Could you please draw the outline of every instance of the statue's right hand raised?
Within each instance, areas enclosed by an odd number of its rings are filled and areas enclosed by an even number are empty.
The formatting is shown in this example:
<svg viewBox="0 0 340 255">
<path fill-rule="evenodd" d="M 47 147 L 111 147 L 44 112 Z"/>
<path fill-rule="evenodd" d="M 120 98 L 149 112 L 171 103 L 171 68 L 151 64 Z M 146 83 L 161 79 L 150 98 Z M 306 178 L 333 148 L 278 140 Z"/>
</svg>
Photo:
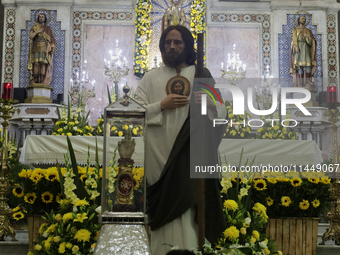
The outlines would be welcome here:
<svg viewBox="0 0 340 255">
<path fill-rule="evenodd" d="M 174 109 L 183 107 L 187 105 L 190 101 L 187 96 L 180 95 L 176 94 L 169 94 L 166 98 L 161 101 L 161 110 L 172 110 Z"/>
</svg>

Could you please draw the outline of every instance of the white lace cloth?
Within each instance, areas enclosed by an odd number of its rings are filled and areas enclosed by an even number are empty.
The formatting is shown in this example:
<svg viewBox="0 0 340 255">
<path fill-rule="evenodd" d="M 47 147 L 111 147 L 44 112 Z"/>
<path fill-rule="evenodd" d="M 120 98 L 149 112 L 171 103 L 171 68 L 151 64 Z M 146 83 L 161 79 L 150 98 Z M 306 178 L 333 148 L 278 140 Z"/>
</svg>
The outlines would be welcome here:
<svg viewBox="0 0 340 255">
<path fill-rule="evenodd" d="M 256 155 L 254 165 L 292 165 L 305 165 L 318 164 L 322 162 L 321 152 L 314 141 L 271 140 L 251 139 L 223 139 L 219 148 L 222 161 L 226 158 L 229 164 L 237 166 L 239 165 L 241 150 L 244 149 L 241 165 L 245 165 L 246 159 L 250 163 Z M 38 136 L 27 136 L 21 153 L 20 162 L 27 164 L 54 164 L 58 161 L 60 163 L 65 163 L 64 159 L 64 155 L 68 150 L 66 137 L 62 136 L 47 136 L 42 135 Z M 76 159 L 78 164 L 87 164 L 88 148 L 90 144 L 90 162 L 94 164 L 95 160 L 96 137 L 97 138 L 98 148 L 99 162 L 103 162 L 103 136 L 95 137 L 74 136 L 70 137 L 75 154 Z M 135 152 L 133 153 L 132 157 L 136 165 L 144 165 L 144 143 L 142 137 L 134 138 L 136 142 Z M 111 159 L 114 151 L 122 137 L 112 137 L 109 139 L 110 145 L 110 151 L 108 159 Z M 117 151 L 117 159 L 119 156 Z"/>
<path fill-rule="evenodd" d="M 65 136 L 33 135 L 28 135 L 23 146 L 19 162 L 27 164 L 56 164 L 57 160 L 60 164 L 65 164 L 64 156 L 68 151 L 67 141 Z M 87 163 L 88 153 L 88 146 L 90 146 L 90 161 L 92 165 L 95 161 L 96 149 L 96 140 L 97 138 L 99 163 L 103 162 L 103 136 L 94 137 L 84 136 L 72 136 L 70 138 L 75 155 L 77 163 L 83 165 Z M 144 165 L 144 147 L 143 138 L 137 137 L 139 138 L 133 138 L 136 142 L 135 152 L 133 153 L 132 158 L 135 162 L 135 165 Z M 118 146 L 118 142 L 124 138 L 122 137 L 113 137 L 109 139 L 109 145 L 110 151 L 107 157 L 108 161 L 112 159 L 115 148 Z M 119 156 L 118 151 L 117 150 L 116 160 Z"/>
</svg>

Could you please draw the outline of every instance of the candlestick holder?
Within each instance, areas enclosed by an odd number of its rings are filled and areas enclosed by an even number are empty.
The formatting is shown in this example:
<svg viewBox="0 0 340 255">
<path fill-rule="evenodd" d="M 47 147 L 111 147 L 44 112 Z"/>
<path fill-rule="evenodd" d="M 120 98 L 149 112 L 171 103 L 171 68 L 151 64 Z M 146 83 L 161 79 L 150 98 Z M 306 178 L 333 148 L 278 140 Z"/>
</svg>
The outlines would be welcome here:
<svg viewBox="0 0 340 255">
<path fill-rule="evenodd" d="M 340 245 L 340 180 L 335 172 L 335 180 L 330 186 L 330 194 L 334 201 L 332 209 L 327 213 L 326 217 L 330 222 L 330 228 L 324 233 L 322 237 L 322 241 L 319 245 L 324 245 L 326 241 L 331 240 L 335 240 L 335 245 Z M 328 121 L 329 120 L 332 124 L 330 128 L 331 128 L 333 132 L 332 151 L 332 164 L 339 164 L 339 155 L 337 135 L 338 126 L 336 124 L 339 120 L 340 111 L 338 108 L 340 105 L 340 103 L 336 102 L 329 102 L 322 105 L 328 107 L 324 115 L 329 117 Z"/>
<path fill-rule="evenodd" d="M 245 78 L 246 72 L 246 68 L 244 63 L 242 66 L 242 62 L 239 57 L 239 54 L 236 53 L 236 46 L 234 43 L 233 47 L 233 51 L 230 59 L 230 53 L 228 53 L 228 60 L 226 70 L 223 67 L 223 61 L 221 64 L 221 74 L 222 78 L 226 79 L 231 85 L 236 85 L 238 81 L 239 81 Z"/>
<path fill-rule="evenodd" d="M 3 145 L 1 149 L 1 155 L 0 178 L 0 240 L 4 240 L 4 236 L 11 236 L 13 242 L 18 240 L 15 237 L 15 231 L 10 225 L 9 220 L 13 212 L 9 207 L 7 203 L 8 198 L 6 196 L 10 189 L 11 188 L 10 183 L 7 177 L 10 170 L 10 167 L 8 163 L 8 132 L 9 120 L 12 116 L 14 112 L 13 104 L 19 102 L 18 100 L 10 99 L 0 99 L 1 106 L 0 107 L 1 116 L 4 121 L 2 122 L 3 130 Z"/>
<path fill-rule="evenodd" d="M 122 77 L 124 77 L 128 75 L 129 69 L 127 66 L 127 62 L 125 56 L 124 59 L 121 55 L 122 51 L 119 49 L 118 44 L 118 39 L 116 42 L 116 47 L 114 52 L 110 50 L 109 52 L 110 56 L 108 60 L 104 59 L 105 64 L 104 67 L 104 72 L 106 76 L 109 76 L 109 78 L 114 84 L 114 88 L 116 96 L 117 101 L 119 97 L 118 92 L 118 85 Z"/>
</svg>

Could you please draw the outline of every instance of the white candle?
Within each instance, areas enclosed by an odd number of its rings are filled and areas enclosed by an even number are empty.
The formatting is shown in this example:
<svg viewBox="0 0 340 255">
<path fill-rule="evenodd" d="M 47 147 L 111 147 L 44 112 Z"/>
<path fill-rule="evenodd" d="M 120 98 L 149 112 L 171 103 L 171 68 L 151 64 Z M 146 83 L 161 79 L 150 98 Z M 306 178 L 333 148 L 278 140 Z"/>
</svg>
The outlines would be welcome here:
<svg viewBox="0 0 340 255">
<path fill-rule="evenodd" d="M 244 63 L 243 65 L 243 69 L 245 72 L 246 68 L 246 65 Z"/>
<path fill-rule="evenodd" d="M 221 68 L 223 71 L 223 62 L 221 62 Z"/>
<path fill-rule="evenodd" d="M 233 44 L 233 48 L 235 51 L 236 45 L 236 44 Z"/>
<path fill-rule="evenodd" d="M 118 49 L 118 42 L 120 41 L 116 40 L 116 46 Z"/>
</svg>

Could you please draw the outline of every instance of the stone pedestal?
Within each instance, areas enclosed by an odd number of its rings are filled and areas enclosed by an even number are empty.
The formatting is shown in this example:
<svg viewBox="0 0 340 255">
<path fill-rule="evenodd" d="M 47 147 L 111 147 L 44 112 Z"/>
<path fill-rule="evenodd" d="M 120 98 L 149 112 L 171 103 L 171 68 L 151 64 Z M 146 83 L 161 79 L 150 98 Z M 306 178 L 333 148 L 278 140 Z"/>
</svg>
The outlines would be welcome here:
<svg viewBox="0 0 340 255">
<path fill-rule="evenodd" d="M 314 140 L 322 151 L 322 134 L 324 130 L 332 125 L 324 115 L 327 108 L 323 107 L 305 107 L 312 115 L 307 117 L 300 109 L 295 107 L 291 107 L 291 118 L 297 121 L 298 125 L 293 128 L 298 134 L 300 140 Z"/>
<path fill-rule="evenodd" d="M 307 87 L 302 87 L 305 89 L 309 90 L 311 94 L 311 98 L 308 102 L 303 104 L 306 107 L 315 107 L 319 106 L 319 104 L 316 100 L 316 96 L 317 90 L 314 89 L 314 84 L 311 88 Z M 294 99 L 300 99 L 305 97 L 305 95 L 303 94 L 298 93 L 294 93 L 293 96 Z"/>
<path fill-rule="evenodd" d="M 45 104 L 52 103 L 51 94 L 52 87 L 48 84 L 37 83 L 33 83 L 26 87 L 27 91 L 27 97 L 24 102 L 27 103 Z"/>
<path fill-rule="evenodd" d="M 20 138 L 22 145 L 28 135 L 51 135 L 55 123 L 58 119 L 57 108 L 61 106 L 57 104 L 27 103 L 29 104 L 23 103 L 25 104 L 18 104 L 14 105 L 15 112 L 13 116 L 10 120 L 10 123 L 15 126 L 17 126 L 20 132 Z"/>
</svg>

